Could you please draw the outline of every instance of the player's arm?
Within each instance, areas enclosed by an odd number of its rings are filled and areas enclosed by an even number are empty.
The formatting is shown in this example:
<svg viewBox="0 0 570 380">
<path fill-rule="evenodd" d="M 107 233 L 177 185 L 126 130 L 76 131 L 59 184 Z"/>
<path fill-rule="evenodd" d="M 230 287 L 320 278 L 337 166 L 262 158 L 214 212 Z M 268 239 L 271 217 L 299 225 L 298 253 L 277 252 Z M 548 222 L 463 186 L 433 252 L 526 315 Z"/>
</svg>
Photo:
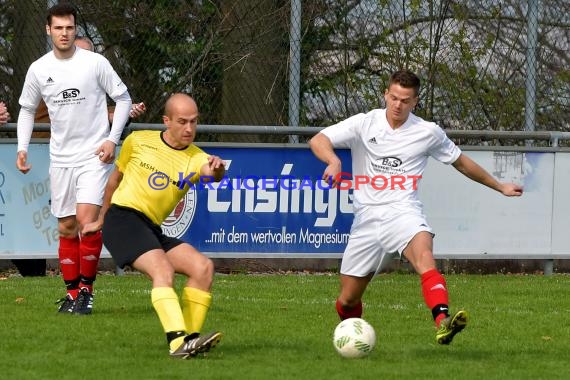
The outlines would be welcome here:
<svg viewBox="0 0 570 380">
<path fill-rule="evenodd" d="M 129 114 L 132 105 L 130 96 L 128 92 L 124 92 L 124 93 L 113 99 L 116 103 L 115 109 L 113 115 L 113 119 L 109 136 L 96 151 L 95 154 L 98 155 L 101 161 L 109 164 L 113 162 L 115 158 L 115 146 L 119 143 L 122 132 L 129 119 Z"/>
<path fill-rule="evenodd" d="M 18 170 L 25 174 L 30 171 L 32 166 L 27 163 L 27 153 L 33 130 L 35 110 L 24 106 L 22 106 L 18 117 L 17 126 L 17 155 L 16 166 Z"/>
<path fill-rule="evenodd" d="M 522 186 L 511 183 L 502 183 L 498 181 L 484 169 L 467 156 L 462 153 L 452 165 L 461 173 L 472 180 L 482 184 L 507 196 L 520 196 L 523 192 Z"/>
<path fill-rule="evenodd" d="M 128 121 L 129 115 L 129 111 L 131 110 L 132 102 L 127 88 L 106 58 L 100 55 L 96 54 L 97 60 L 95 64 L 97 72 L 98 80 L 99 84 L 115 103 L 115 108 L 110 132 L 106 140 L 95 153 L 99 157 L 102 162 L 109 163 L 113 162 L 115 155 L 115 148 L 119 142 L 124 128 Z"/>
<path fill-rule="evenodd" d="M 40 86 L 31 65 L 26 75 L 19 101 L 21 106 L 17 122 L 17 157 L 16 166 L 21 172 L 25 174 L 32 168 L 27 162 L 27 153 L 33 130 L 35 114 L 37 108 L 42 98 Z"/>
<path fill-rule="evenodd" d="M 322 179 L 328 183 L 332 181 L 331 185 L 333 186 L 337 184 L 336 179 L 341 171 L 341 161 L 334 151 L 334 147 L 329 137 L 324 134 L 319 132 L 319 133 L 309 140 L 309 145 L 311 150 L 316 157 L 327 165 L 323 174 Z"/>
<path fill-rule="evenodd" d="M 112 197 L 115 191 L 118 187 L 123 178 L 123 174 L 116 165 L 114 170 L 111 174 L 106 185 L 104 194 L 103 203 L 102 207 L 101 207 L 97 221 L 85 224 L 82 229 L 81 233 L 84 235 L 92 234 L 102 229 L 105 214 L 110 206 Z"/>
<path fill-rule="evenodd" d="M 221 181 L 225 173 L 225 167 L 224 162 L 219 156 L 210 155 L 208 158 L 208 162 L 201 167 L 200 174 L 201 178 L 213 178 L 215 182 Z"/>
</svg>

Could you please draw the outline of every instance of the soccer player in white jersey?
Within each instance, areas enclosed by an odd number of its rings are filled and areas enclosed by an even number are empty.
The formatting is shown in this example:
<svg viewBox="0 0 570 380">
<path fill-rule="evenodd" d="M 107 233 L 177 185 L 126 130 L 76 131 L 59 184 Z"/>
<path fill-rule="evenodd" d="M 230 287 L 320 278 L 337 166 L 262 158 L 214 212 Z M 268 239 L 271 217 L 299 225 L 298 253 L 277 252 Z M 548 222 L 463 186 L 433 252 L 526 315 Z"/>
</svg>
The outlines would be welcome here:
<svg viewBox="0 0 570 380">
<path fill-rule="evenodd" d="M 68 292 L 58 311 L 68 313 L 91 314 L 93 301 L 93 287 L 102 246 L 101 233 L 80 236 L 81 226 L 97 220 L 103 197 L 104 188 L 113 165 L 115 149 L 128 118 L 132 103 L 127 88 L 104 56 L 74 46 L 77 28 L 77 14 L 75 8 L 68 3 L 59 3 L 48 10 L 46 30 L 51 39 L 53 49 L 30 65 L 19 101 L 21 107 L 17 123 L 18 147 L 16 167 L 25 174 L 32 168 L 27 161 L 27 152 L 33 128 L 35 110 L 42 99 L 47 105 L 51 122 L 50 153 L 50 167 L 51 213 L 58 218 L 59 242 L 58 252 L 61 271 Z M 111 129 L 107 116 L 106 93 L 117 103 Z"/>
<path fill-rule="evenodd" d="M 352 179 L 360 178 L 358 186 L 354 185 L 354 219 L 348 242 L 343 255 L 340 271 L 341 290 L 336 302 L 336 308 L 340 318 L 362 317 L 362 298 L 368 284 L 394 254 L 403 255 L 421 277 L 421 287 L 426 305 L 432 312 L 436 328 L 436 341 L 440 344 L 449 344 L 457 333 L 464 329 L 468 320 L 468 313 L 462 309 L 450 315 L 446 281 L 436 268 L 433 252 L 433 233 L 427 222 L 417 195 L 417 186 L 425 168 L 429 156 L 445 164 L 450 164 L 467 177 L 507 196 L 521 196 L 523 191 L 520 185 L 499 182 L 472 160 L 464 155 L 437 124 L 425 121 L 411 113 L 418 102 L 420 80 L 412 71 L 403 70 L 392 73 L 384 96 L 387 108 L 373 110 L 365 114 L 359 114 L 324 129 L 309 141 L 314 155 L 326 164 L 322 179 L 331 181 L 333 185 L 342 187 L 341 162 L 333 148 L 350 148 L 352 156 Z"/>
</svg>

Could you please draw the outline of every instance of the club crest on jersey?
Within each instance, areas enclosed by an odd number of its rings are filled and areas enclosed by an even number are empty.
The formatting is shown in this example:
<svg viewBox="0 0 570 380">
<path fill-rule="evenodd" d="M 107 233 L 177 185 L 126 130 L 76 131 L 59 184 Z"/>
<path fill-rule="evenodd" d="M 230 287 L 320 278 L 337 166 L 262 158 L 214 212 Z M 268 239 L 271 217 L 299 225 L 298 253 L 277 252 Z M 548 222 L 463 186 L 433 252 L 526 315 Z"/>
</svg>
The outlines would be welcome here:
<svg viewBox="0 0 570 380">
<path fill-rule="evenodd" d="M 187 231 L 191 224 L 195 213 L 197 195 L 195 189 L 190 189 L 177 205 L 167 218 L 166 218 L 162 224 L 162 231 L 168 236 L 178 238 L 182 236 Z"/>
</svg>

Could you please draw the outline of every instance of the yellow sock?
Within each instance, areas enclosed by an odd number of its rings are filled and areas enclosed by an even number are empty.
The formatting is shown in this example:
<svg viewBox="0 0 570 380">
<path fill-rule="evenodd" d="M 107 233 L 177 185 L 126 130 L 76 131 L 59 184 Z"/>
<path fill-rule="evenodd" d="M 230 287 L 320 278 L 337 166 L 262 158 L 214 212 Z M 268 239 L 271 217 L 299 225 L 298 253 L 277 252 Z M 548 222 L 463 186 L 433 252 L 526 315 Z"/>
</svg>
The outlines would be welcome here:
<svg viewBox="0 0 570 380">
<path fill-rule="evenodd" d="M 165 333 L 180 331 L 186 331 L 185 326 L 184 319 L 178 297 L 173 288 L 165 287 L 158 288 L 153 288 L 151 292 L 151 297 L 152 303 L 161 323 Z M 183 337 L 174 339 L 170 343 L 170 349 L 173 350 L 179 347 L 182 341 Z"/>
<path fill-rule="evenodd" d="M 184 336 L 182 336 L 172 340 L 169 344 L 169 347 L 171 351 L 174 351 L 181 346 L 184 342 Z"/>
<path fill-rule="evenodd" d="M 183 289 L 182 300 L 182 308 L 186 331 L 189 333 L 200 332 L 205 321 L 208 310 L 212 302 L 212 297 L 211 293 L 196 288 L 186 287 Z"/>
</svg>

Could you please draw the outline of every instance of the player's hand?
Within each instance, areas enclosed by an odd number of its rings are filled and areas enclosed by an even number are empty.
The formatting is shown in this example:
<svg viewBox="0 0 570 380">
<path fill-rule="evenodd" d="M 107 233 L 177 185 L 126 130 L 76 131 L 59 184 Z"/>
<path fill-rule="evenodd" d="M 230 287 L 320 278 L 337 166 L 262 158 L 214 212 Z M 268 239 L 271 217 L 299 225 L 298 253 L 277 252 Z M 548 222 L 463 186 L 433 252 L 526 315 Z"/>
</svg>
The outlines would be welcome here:
<svg viewBox="0 0 570 380">
<path fill-rule="evenodd" d="M 129 117 L 133 119 L 137 118 L 146 112 L 146 107 L 144 103 L 142 102 L 141 102 L 137 104 L 133 104 L 131 109 L 129 112 Z"/>
<path fill-rule="evenodd" d="M 212 170 L 214 172 L 222 168 L 224 168 L 224 162 L 221 158 L 217 156 L 212 155 L 208 157 L 208 165 L 211 171 Z"/>
<path fill-rule="evenodd" d="M 95 153 L 103 163 L 112 164 L 115 158 L 115 149 L 116 145 L 112 142 L 108 140 L 106 140 L 97 150 Z"/>
<path fill-rule="evenodd" d="M 339 183 L 341 170 L 341 163 L 339 160 L 338 162 L 334 162 L 330 164 L 326 167 L 322 177 L 322 181 L 323 180 L 332 188 L 336 187 Z"/>
<path fill-rule="evenodd" d="M 0 102 L 0 125 L 3 124 L 7 123 L 10 119 L 10 115 L 7 110 L 7 108 L 4 103 L 5 102 Z"/>
<path fill-rule="evenodd" d="M 97 221 L 88 223 L 83 226 L 81 232 L 82 235 L 91 235 L 101 230 L 103 225 L 102 221 L 98 220 Z"/>
<path fill-rule="evenodd" d="M 521 196 L 523 193 L 523 186 L 512 183 L 503 183 L 501 186 L 500 190 L 503 195 L 508 196 Z"/>
<path fill-rule="evenodd" d="M 27 152 L 25 151 L 20 151 L 17 153 L 17 157 L 16 166 L 18 170 L 25 174 L 30 171 L 32 167 L 31 164 L 27 164 Z"/>
<path fill-rule="evenodd" d="M 215 179 L 216 181 L 220 181 L 225 173 L 225 167 L 224 162 L 220 157 L 214 155 L 208 156 L 207 171 L 210 173 L 202 173 L 208 175 L 212 175 Z M 206 166 L 205 164 L 204 167 Z"/>
</svg>

